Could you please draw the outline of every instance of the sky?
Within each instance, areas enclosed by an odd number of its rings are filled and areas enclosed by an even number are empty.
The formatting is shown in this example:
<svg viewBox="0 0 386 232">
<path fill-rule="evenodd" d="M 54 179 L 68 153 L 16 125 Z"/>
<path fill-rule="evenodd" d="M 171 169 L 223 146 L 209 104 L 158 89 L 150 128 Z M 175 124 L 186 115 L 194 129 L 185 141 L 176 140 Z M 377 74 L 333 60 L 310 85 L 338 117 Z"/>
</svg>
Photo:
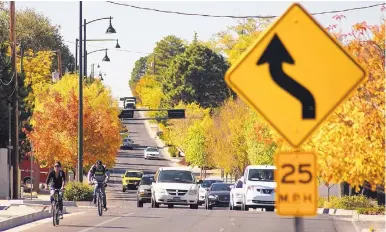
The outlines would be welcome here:
<svg viewBox="0 0 386 232">
<path fill-rule="evenodd" d="M 95 64 L 95 71 L 104 73 L 104 83 L 111 88 L 114 97 L 132 96 L 128 84 L 130 74 L 136 60 L 152 52 L 156 42 L 168 35 L 172 34 L 188 41 L 192 40 L 195 32 L 197 32 L 199 40 L 208 40 L 217 32 L 224 30 L 227 26 L 236 24 L 238 20 L 225 18 L 214 18 L 194 16 L 185 16 L 141 10 L 116 5 L 103 1 L 83 1 L 83 17 L 88 21 L 103 17 L 113 17 L 112 24 L 116 30 L 117 34 L 105 34 L 109 21 L 105 20 L 92 23 L 87 25 L 87 39 L 118 39 L 122 50 L 115 49 L 115 42 L 87 42 L 87 52 L 89 52 L 103 48 L 108 48 L 108 55 L 111 62 L 101 62 L 105 52 L 98 52 L 88 55 L 88 74 L 91 70 L 91 64 Z M 144 7 L 183 12 L 222 15 L 281 15 L 291 5 L 291 1 L 272 1 L 268 2 L 260 1 L 210 1 L 181 1 L 177 2 L 173 1 L 143 1 L 139 2 L 133 1 L 119 2 Z M 50 19 L 53 24 L 60 25 L 60 32 L 65 42 L 69 47 L 71 52 L 75 55 L 75 41 L 79 36 L 79 1 L 16 1 L 16 9 L 32 8 L 43 14 Z M 340 23 L 344 31 L 350 31 L 353 24 L 365 21 L 369 24 L 379 24 L 382 13 L 379 6 L 373 8 L 341 13 L 347 18 Z M 341 1 L 328 1 L 320 2 L 300 2 L 310 13 L 345 9 L 372 5 L 383 2 L 366 1 L 358 2 Z M 337 14 L 315 15 L 316 20 L 325 27 L 337 23 L 332 17 Z M 96 68 L 99 62 L 100 69 Z"/>
</svg>

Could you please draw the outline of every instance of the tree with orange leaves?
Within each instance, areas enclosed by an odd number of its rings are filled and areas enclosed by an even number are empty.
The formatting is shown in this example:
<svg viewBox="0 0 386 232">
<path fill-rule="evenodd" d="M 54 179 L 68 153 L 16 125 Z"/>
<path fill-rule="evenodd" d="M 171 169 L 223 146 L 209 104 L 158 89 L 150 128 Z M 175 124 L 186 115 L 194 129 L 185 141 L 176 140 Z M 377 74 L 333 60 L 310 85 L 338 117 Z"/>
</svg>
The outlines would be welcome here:
<svg viewBox="0 0 386 232">
<path fill-rule="evenodd" d="M 31 122 L 33 126 L 32 132 L 28 133 L 29 140 L 33 143 L 34 149 L 34 155 L 41 163 L 49 166 L 53 165 L 55 161 L 60 160 L 63 166 L 74 171 L 77 163 L 78 125 L 78 110 L 77 79 L 75 75 L 65 75 L 60 81 L 50 86 L 45 93 L 37 96 L 37 104 L 34 111 Z M 109 166 L 113 166 L 121 142 L 121 138 L 119 133 L 121 126 L 118 116 L 119 111 L 117 102 L 112 97 L 110 91 L 103 86 L 99 81 L 95 81 L 93 84 L 84 86 L 84 103 L 83 107 L 84 111 L 83 121 L 84 125 L 84 148 L 83 163 L 85 171 L 99 159 Z"/>
</svg>

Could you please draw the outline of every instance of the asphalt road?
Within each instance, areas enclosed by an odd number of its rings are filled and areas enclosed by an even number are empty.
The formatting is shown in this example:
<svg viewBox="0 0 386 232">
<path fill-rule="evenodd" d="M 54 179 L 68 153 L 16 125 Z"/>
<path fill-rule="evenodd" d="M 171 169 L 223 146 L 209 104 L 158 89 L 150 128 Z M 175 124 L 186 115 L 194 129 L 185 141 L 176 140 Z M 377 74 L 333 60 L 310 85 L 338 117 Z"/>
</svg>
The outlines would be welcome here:
<svg viewBox="0 0 386 232">
<path fill-rule="evenodd" d="M 120 177 L 126 169 L 130 169 L 150 171 L 156 171 L 158 167 L 170 165 L 169 161 L 143 160 L 143 148 L 147 146 L 155 146 L 155 142 L 149 137 L 142 121 L 132 121 L 127 125 L 137 148 L 134 150 L 120 151 L 117 161 L 117 165 L 112 171 L 112 177 L 107 189 L 108 205 L 109 210 L 101 217 L 98 216 L 96 207 L 78 208 L 67 208 L 71 214 L 64 215 L 64 219 L 60 221 L 60 225 L 54 229 L 51 218 L 46 219 L 36 223 L 34 227 L 24 230 L 18 231 L 40 232 L 53 230 L 57 232 L 82 232 L 91 231 L 95 232 L 108 231 L 122 231 L 145 232 L 155 231 L 160 232 L 173 232 L 177 231 L 192 232 L 257 232 L 290 232 L 294 231 L 294 218 L 279 217 L 274 212 L 251 211 L 247 212 L 239 211 L 230 211 L 226 209 L 216 209 L 208 211 L 201 207 L 195 210 L 187 207 L 176 207 L 172 209 L 162 206 L 157 209 L 150 208 L 150 204 L 145 204 L 143 208 L 137 208 L 135 191 L 122 192 L 121 179 Z M 320 215 L 316 217 L 305 219 L 304 224 L 304 232 L 356 232 L 350 221 L 335 221 L 329 216 Z"/>
</svg>

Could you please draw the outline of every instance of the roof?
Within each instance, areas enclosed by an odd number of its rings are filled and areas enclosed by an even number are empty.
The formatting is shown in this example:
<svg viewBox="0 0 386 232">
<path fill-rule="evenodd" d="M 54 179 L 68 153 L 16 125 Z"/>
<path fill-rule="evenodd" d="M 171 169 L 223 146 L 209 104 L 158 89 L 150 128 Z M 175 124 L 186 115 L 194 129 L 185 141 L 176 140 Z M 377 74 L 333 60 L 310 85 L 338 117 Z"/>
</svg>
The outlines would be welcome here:
<svg viewBox="0 0 386 232">
<path fill-rule="evenodd" d="M 187 167 L 160 167 L 159 170 L 182 170 L 191 171 L 191 168 Z"/>
<path fill-rule="evenodd" d="M 145 174 L 141 177 L 154 177 L 155 174 Z"/>
<path fill-rule="evenodd" d="M 126 172 L 142 172 L 144 171 L 138 170 L 126 170 Z"/>
<path fill-rule="evenodd" d="M 223 181 L 224 180 L 220 177 L 208 177 L 203 180 L 219 180 Z"/>
<path fill-rule="evenodd" d="M 266 165 L 250 165 L 245 168 L 247 169 L 276 169 L 276 166 Z"/>
</svg>

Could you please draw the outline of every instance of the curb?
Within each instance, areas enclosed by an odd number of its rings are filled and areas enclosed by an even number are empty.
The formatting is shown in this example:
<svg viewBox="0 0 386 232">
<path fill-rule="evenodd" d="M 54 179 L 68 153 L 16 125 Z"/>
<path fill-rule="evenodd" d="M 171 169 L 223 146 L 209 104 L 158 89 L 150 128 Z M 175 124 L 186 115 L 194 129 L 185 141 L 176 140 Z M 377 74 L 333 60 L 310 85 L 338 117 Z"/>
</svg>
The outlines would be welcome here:
<svg viewBox="0 0 386 232">
<path fill-rule="evenodd" d="M 49 210 L 45 210 L 41 211 L 28 214 L 22 215 L 5 220 L 0 222 L 0 231 L 3 231 L 26 224 L 43 219 L 48 218 L 52 215 L 51 214 Z M 64 206 L 63 208 L 63 212 L 65 215 L 66 211 L 66 209 Z"/>
<path fill-rule="evenodd" d="M 318 208 L 317 211 L 318 214 L 336 215 L 343 216 L 352 216 L 356 214 L 356 210 L 346 210 L 342 209 L 324 208 Z"/>
<path fill-rule="evenodd" d="M 24 200 L 20 202 L 16 202 L 9 204 L 12 205 L 51 205 L 50 201 L 48 200 Z M 63 206 L 72 207 L 76 207 L 77 205 L 78 204 L 74 201 L 63 201 Z"/>
</svg>

